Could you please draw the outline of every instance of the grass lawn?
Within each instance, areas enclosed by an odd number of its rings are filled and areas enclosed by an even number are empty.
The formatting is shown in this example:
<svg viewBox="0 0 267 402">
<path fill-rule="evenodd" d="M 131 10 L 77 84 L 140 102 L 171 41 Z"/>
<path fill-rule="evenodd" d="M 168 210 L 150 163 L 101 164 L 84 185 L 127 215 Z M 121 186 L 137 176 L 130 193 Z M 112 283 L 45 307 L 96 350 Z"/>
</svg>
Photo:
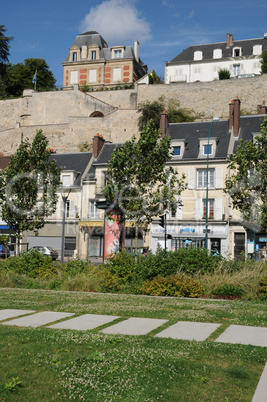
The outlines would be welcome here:
<svg viewBox="0 0 267 402">
<path fill-rule="evenodd" d="M 158 338 L 147 336 L 118 336 L 101 334 L 97 330 L 85 331 L 56 330 L 45 328 L 23 328 L 0 325 L 0 401 L 37 401 L 65 400 L 69 399 L 93 401 L 216 401 L 251 401 L 267 358 L 267 348 L 242 345 L 221 344 L 213 342 L 214 335 L 204 342 L 186 341 Z M 170 320 L 167 326 L 180 320 L 221 323 L 224 330 L 230 324 L 267 327 L 267 302 L 195 300 L 171 298 L 89 293 L 63 292 L 16 289 L 0 289 L 0 309 L 10 308 L 72 312 L 80 315 L 84 313 L 119 315 L 123 318 L 134 317 L 162 318 Z M 153 333 L 161 331 L 162 327 Z"/>
</svg>

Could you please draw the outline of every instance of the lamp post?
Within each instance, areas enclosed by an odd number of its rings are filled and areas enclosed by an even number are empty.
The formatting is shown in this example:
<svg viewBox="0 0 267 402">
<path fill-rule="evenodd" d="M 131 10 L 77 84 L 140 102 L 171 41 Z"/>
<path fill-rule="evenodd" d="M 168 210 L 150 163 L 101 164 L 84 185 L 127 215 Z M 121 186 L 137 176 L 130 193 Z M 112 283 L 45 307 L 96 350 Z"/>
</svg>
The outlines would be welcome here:
<svg viewBox="0 0 267 402">
<path fill-rule="evenodd" d="M 209 178 L 209 148 L 211 129 L 214 121 L 218 121 L 221 120 L 217 117 L 214 117 L 210 124 L 208 136 L 207 153 L 207 158 L 206 177 L 206 198 L 205 202 L 206 206 L 206 216 L 205 235 L 205 247 L 208 251 L 208 197 L 209 181 L 208 176 Z"/>
<path fill-rule="evenodd" d="M 61 247 L 61 262 L 62 264 L 64 260 L 65 238 L 65 218 L 66 206 L 68 198 L 70 192 L 70 188 L 69 187 L 67 188 L 61 188 L 61 190 L 60 190 L 63 203 L 63 215 L 62 228 Z"/>
</svg>

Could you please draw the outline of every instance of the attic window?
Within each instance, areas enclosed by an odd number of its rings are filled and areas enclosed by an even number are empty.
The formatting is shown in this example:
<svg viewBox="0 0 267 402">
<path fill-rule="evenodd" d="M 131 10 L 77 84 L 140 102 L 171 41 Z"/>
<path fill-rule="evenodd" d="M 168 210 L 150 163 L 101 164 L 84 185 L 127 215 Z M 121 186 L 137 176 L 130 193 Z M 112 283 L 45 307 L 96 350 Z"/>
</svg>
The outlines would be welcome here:
<svg viewBox="0 0 267 402">
<path fill-rule="evenodd" d="M 73 52 L 72 59 L 72 61 L 77 61 L 77 52 Z"/>
<path fill-rule="evenodd" d="M 257 45 L 253 46 L 253 55 L 261 55 L 262 53 L 262 45 Z"/>
<path fill-rule="evenodd" d="M 222 58 L 222 50 L 220 49 L 214 49 L 213 52 L 213 58 L 215 59 Z"/>
<path fill-rule="evenodd" d="M 71 175 L 69 174 L 63 174 L 62 177 L 62 181 L 63 187 L 67 187 L 70 186 L 71 182 Z"/>
<path fill-rule="evenodd" d="M 233 57 L 241 57 L 242 55 L 242 49 L 239 47 L 238 49 L 237 47 L 233 49 Z"/>
<path fill-rule="evenodd" d="M 174 157 L 179 156 L 181 156 L 181 147 L 179 144 L 178 146 L 174 146 L 173 149 L 173 153 Z"/>
<path fill-rule="evenodd" d="M 91 59 L 94 60 L 96 59 L 96 51 L 91 51 Z"/>
<path fill-rule="evenodd" d="M 201 51 L 195 51 L 194 54 L 194 60 L 202 60 L 203 58 L 203 52 Z"/>
<path fill-rule="evenodd" d="M 122 50 L 120 49 L 118 50 L 114 50 L 114 57 L 112 58 L 119 59 L 117 58 L 122 58 Z"/>
<path fill-rule="evenodd" d="M 173 140 L 172 145 L 173 153 L 172 157 L 175 159 L 182 159 L 184 153 L 185 145 L 185 140 Z"/>
<path fill-rule="evenodd" d="M 207 139 L 200 139 L 199 142 L 199 157 L 202 158 L 207 158 L 208 155 L 211 159 L 212 158 L 215 156 L 216 150 L 216 146 L 217 142 L 216 138 L 211 138 L 209 142 L 209 144 Z"/>
</svg>

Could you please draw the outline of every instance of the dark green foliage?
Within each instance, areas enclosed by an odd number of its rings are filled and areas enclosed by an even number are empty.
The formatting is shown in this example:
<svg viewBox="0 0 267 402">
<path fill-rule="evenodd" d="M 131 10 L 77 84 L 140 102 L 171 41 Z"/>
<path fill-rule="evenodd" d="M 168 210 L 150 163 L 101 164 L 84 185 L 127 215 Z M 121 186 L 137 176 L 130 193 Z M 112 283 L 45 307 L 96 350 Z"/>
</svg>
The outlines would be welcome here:
<svg viewBox="0 0 267 402">
<path fill-rule="evenodd" d="M 53 75 L 44 59 L 34 58 L 24 59 L 24 63 L 19 63 L 14 65 L 10 64 L 7 67 L 7 82 L 6 91 L 9 96 L 18 97 L 22 95 L 24 89 L 28 89 L 35 88 L 35 85 L 32 81 L 36 70 L 37 70 L 36 87 L 36 91 L 47 91 L 55 89 L 56 80 Z"/>
<path fill-rule="evenodd" d="M 263 74 L 267 74 L 267 51 L 265 51 L 261 56 L 261 73 Z"/>
<path fill-rule="evenodd" d="M 180 103 L 177 99 L 169 99 L 167 102 L 164 97 L 165 96 L 161 96 L 158 100 L 150 102 L 148 101 L 140 105 L 141 113 L 142 113 L 139 119 L 139 130 L 141 131 L 146 125 L 149 121 L 153 121 L 154 124 L 157 129 L 160 127 L 160 122 L 161 114 L 166 111 L 170 123 L 186 122 L 194 121 L 197 116 L 195 114 L 192 110 L 181 108 Z"/>
<path fill-rule="evenodd" d="M 40 129 L 31 144 L 28 139 L 21 142 L 16 152 L 11 158 L 9 165 L 5 170 L 0 172 L 0 201 L 2 217 L 15 231 L 19 239 L 23 230 L 37 230 L 43 227 L 45 223 L 45 218 L 52 214 L 56 210 L 57 196 L 56 192 L 60 183 L 59 170 L 56 165 L 55 161 L 49 161 L 50 151 L 47 149 L 48 145 L 48 141 Z"/>
<path fill-rule="evenodd" d="M 0 270 L 12 271 L 18 274 L 25 275 L 29 278 L 38 278 L 36 277 L 47 278 L 56 275 L 57 271 L 56 267 L 53 263 L 51 258 L 40 253 L 34 249 L 27 253 L 23 253 L 20 257 L 15 257 L 8 259 L 8 261 L 0 265 Z"/>
<path fill-rule="evenodd" d="M 267 275 L 262 278 L 261 279 L 259 283 L 259 288 L 258 286 L 257 294 L 260 298 L 262 300 L 267 300 Z"/>
<path fill-rule="evenodd" d="M 160 77 L 158 77 L 158 76 L 153 69 L 150 75 L 150 72 L 148 75 L 149 80 L 149 84 L 160 84 L 161 82 Z"/>
<path fill-rule="evenodd" d="M 242 287 L 231 284 L 225 284 L 225 285 L 218 287 L 211 293 L 215 295 L 230 296 L 241 296 L 244 294 L 244 290 Z"/>
<path fill-rule="evenodd" d="M 158 276 L 150 281 L 144 282 L 141 289 L 141 292 L 148 295 L 161 296 L 191 297 L 201 297 L 204 293 L 204 286 L 196 280 L 192 279 L 183 279 L 176 275 L 171 275 L 166 277 Z"/>
<path fill-rule="evenodd" d="M 230 79 L 230 71 L 226 69 L 220 69 L 218 73 L 219 76 L 219 80 L 223 80 Z"/>
<path fill-rule="evenodd" d="M 235 153 L 230 155 L 228 167 L 232 170 L 232 175 L 225 180 L 225 191 L 230 195 L 233 207 L 241 212 L 243 217 L 243 226 L 254 230 L 263 230 L 267 229 L 267 199 L 266 195 L 267 181 L 267 118 L 265 118 L 261 125 L 261 134 L 256 136 L 253 140 L 245 142 L 241 141 L 239 146 Z"/>
<path fill-rule="evenodd" d="M 69 260 L 59 266 L 59 271 L 62 278 L 64 278 L 68 277 L 73 278 L 79 275 L 88 273 L 88 272 L 93 265 L 92 264 L 87 262 L 80 259 L 76 259 L 74 260 Z"/>
</svg>

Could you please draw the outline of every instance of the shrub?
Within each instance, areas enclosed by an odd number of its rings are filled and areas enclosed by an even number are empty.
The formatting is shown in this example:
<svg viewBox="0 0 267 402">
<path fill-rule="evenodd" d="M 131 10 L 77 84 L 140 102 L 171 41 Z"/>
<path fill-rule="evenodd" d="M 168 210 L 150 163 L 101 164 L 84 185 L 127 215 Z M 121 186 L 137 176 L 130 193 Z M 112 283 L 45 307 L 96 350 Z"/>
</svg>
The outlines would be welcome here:
<svg viewBox="0 0 267 402">
<path fill-rule="evenodd" d="M 130 254 L 127 254 L 126 250 L 122 250 L 111 255 L 107 260 L 105 264 L 101 264 L 100 268 L 104 271 L 106 271 L 118 278 L 122 282 L 127 283 L 125 282 L 130 282 L 135 278 L 136 274 L 137 265 L 135 261 Z"/>
<path fill-rule="evenodd" d="M 74 260 L 69 260 L 59 266 L 59 271 L 62 278 L 66 278 L 68 277 L 72 278 L 79 275 L 87 272 L 93 269 L 94 265 L 91 263 L 89 263 L 80 259 L 76 259 Z"/>
<path fill-rule="evenodd" d="M 199 297 L 204 294 L 204 286 L 200 283 L 193 279 L 183 279 L 176 275 L 171 275 L 167 277 L 158 276 L 151 281 L 147 281 L 142 284 L 141 291 L 145 294 L 149 295 L 162 296 L 166 296 L 189 297 Z"/>
<path fill-rule="evenodd" d="M 219 79 L 220 80 L 230 79 L 230 71 L 226 69 L 220 69 L 218 73 Z"/>
<path fill-rule="evenodd" d="M 225 285 L 218 287 L 217 288 L 213 290 L 212 294 L 216 295 L 227 296 L 241 296 L 245 293 L 243 288 L 239 286 L 231 284 L 225 284 Z"/>
<path fill-rule="evenodd" d="M 50 257 L 38 252 L 39 251 L 34 249 L 23 254 L 19 257 L 10 258 L 6 264 L 6 270 L 12 271 L 20 274 L 24 274 L 31 278 L 35 278 L 39 277 L 46 278 L 51 277 L 57 274 L 57 269 Z"/>
<path fill-rule="evenodd" d="M 267 275 L 263 276 L 259 282 L 259 286 L 257 292 L 257 296 L 259 296 L 261 300 L 267 300 Z"/>
</svg>

